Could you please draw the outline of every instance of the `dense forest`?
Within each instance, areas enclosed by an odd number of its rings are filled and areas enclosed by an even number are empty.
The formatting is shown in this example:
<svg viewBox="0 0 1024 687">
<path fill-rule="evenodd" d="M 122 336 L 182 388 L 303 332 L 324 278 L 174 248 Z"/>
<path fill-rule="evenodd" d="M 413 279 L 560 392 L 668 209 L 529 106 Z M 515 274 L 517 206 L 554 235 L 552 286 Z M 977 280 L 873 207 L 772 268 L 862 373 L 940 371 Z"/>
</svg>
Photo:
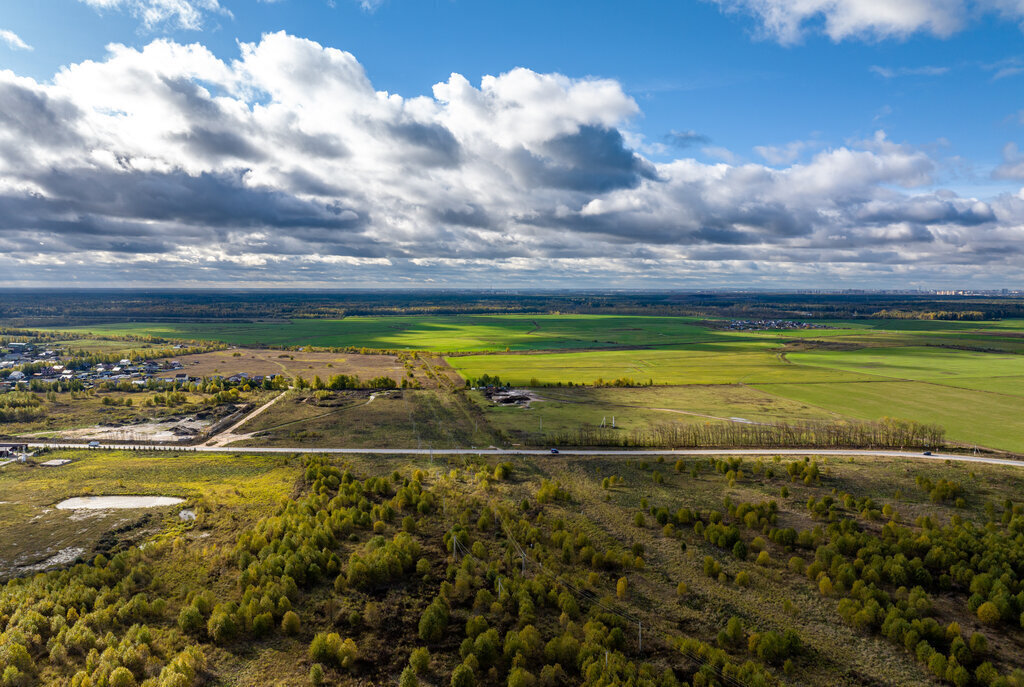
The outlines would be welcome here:
<svg viewBox="0 0 1024 687">
<path fill-rule="evenodd" d="M 426 291 L 419 292 L 167 291 L 103 291 L 7 290 L 0 301 L 0 321 L 11 326 L 47 326 L 126 321 L 238 321 L 295 318 L 333 318 L 362 315 L 509 313 L 619 314 L 751 318 L 873 318 L 971 320 L 1024 316 L 1024 298 L 1013 296 L 953 296 L 874 294 L 819 294 L 736 292 L 608 292 L 604 293 L 548 292 Z"/>
</svg>

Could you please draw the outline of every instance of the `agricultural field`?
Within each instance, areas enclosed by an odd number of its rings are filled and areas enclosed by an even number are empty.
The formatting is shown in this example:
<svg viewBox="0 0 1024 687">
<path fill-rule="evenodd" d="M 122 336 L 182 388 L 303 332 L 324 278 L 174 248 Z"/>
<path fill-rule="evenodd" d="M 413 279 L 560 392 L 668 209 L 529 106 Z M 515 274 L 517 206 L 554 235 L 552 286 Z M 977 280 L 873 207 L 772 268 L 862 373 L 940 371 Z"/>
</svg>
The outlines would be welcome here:
<svg viewBox="0 0 1024 687">
<path fill-rule="evenodd" d="M 523 458 L 502 464 L 499 458 L 262 456 L 93 451 L 48 453 L 74 461 L 60 468 L 0 467 L 0 499 L 17 503 L 1 524 L 17 538 L 82 548 L 78 564 L 0 586 L 0 643 L 7 681 L 19 684 L 320 684 L 543 685 L 634 684 L 649 687 L 720 684 L 925 686 L 940 684 L 1023 684 L 1020 572 L 1010 565 L 998 580 L 984 573 L 976 551 L 985 551 L 991 562 L 1020 560 L 1024 468 L 883 459 L 824 459 L 813 456 L 758 460 L 723 457 L 679 460 L 617 456 Z M 74 513 L 57 519 L 53 505 L 65 497 L 109 494 L 177 495 L 185 503 L 142 515 Z M 127 519 L 113 539 L 89 528 L 103 516 L 109 526 Z M 176 516 L 183 507 L 196 513 L 194 522 Z M 865 546 L 878 555 L 856 558 Z"/>
<path fill-rule="evenodd" d="M 282 352 L 278 350 L 238 348 L 175 357 L 183 366 L 182 371 L 193 377 L 229 376 L 242 373 L 261 376 L 281 374 L 293 378 L 302 377 L 308 381 L 317 376 L 325 379 L 338 374 L 353 375 L 363 379 L 386 376 L 399 380 L 406 374 L 403 364 L 394 355 L 364 355 L 321 352 L 295 351 Z M 428 376 L 421 374 L 421 384 L 433 384 Z"/>
<path fill-rule="evenodd" d="M 627 405 L 644 405 L 625 414 L 620 425 L 629 430 L 671 421 L 685 423 L 703 415 L 785 423 L 821 419 L 875 420 L 888 416 L 945 427 L 950 441 L 1011 451 L 1024 449 L 1018 418 L 1024 413 L 1024 320 L 964 321 L 855 319 L 816 321 L 827 328 L 802 329 L 730 330 L 727 320 L 583 314 L 469 315 L 348 317 L 340 320 L 299 320 L 227 323 L 90 325 L 77 330 L 94 341 L 105 335 L 141 335 L 188 339 L 211 339 L 250 347 L 185 356 L 189 374 L 220 374 L 236 369 L 257 373 L 278 372 L 308 378 L 354 373 L 363 378 L 383 373 L 417 388 L 453 390 L 486 377 L 544 392 L 560 385 L 563 397 L 522 413 L 516 408 L 484 408 L 486 429 L 470 432 L 517 443 L 517 437 L 546 421 L 553 432 L 608 417 L 613 405 L 576 386 L 595 391 L 604 386 L 652 386 Z M 421 441 L 408 420 L 394 433 L 360 429 L 378 422 L 369 408 L 351 413 L 354 424 L 342 432 L 329 424 L 342 417 L 341 411 L 308 420 L 315 424 L 303 441 L 326 442 L 348 438 L 358 443 L 385 436 L 395 447 Z M 297 350 L 309 346 L 398 350 L 398 357 Z M 768 395 L 777 407 L 757 413 L 757 399 Z M 286 425 L 288 437 L 302 434 L 302 420 Z M 255 343 L 291 347 L 286 352 L 251 346 Z M 745 396 L 735 390 L 740 386 L 748 388 Z M 452 436 L 469 436 L 460 428 Z"/>
<path fill-rule="evenodd" d="M 940 384 L 917 382 L 887 381 L 889 382 L 826 384 L 774 384 L 758 385 L 758 389 L 791 400 L 836 412 L 848 417 L 864 420 L 874 420 L 884 417 L 906 418 L 940 425 L 946 429 L 948 439 L 970 446 L 992 447 L 1024 454 L 1024 415 L 1020 396 L 956 388 Z"/>
<path fill-rule="evenodd" d="M 752 384 L 787 381 L 809 383 L 872 380 L 874 375 L 831 368 L 790 364 L 780 354 L 780 348 L 773 343 L 754 341 L 698 344 L 668 348 L 560 353 L 466 355 L 448 357 L 449 362 L 464 378 L 475 379 L 487 374 L 520 386 L 542 386 L 556 384 L 598 385 L 625 378 L 639 384 L 669 385 Z"/>
<path fill-rule="evenodd" d="M 285 322 L 165 324 L 130 323 L 67 328 L 60 331 L 89 332 L 98 336 L 123 335 L 153 336 L 174 339 L 220 341 L 237 345 L 344 347 L 363 347 L 379 349 L 424 350 L 443 352 L 607 348 L 621 346 L 641 346 L 717 340 L 727 335 L 699 325 L 697 318 L 582 315 L 529 315 L 499 314 L 493 315 L 438 316 L 351 317 L 340 320 L 290 320 Z"/>
</svg>

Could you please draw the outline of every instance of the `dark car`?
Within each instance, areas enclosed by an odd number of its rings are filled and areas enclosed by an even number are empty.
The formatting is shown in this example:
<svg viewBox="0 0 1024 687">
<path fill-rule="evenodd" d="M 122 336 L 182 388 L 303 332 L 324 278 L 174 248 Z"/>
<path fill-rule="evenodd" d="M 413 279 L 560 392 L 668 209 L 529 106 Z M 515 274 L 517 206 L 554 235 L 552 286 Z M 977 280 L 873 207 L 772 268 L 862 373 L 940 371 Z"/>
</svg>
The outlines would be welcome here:
<svg viewBox="0 0 1024 687">
<path fill-rule="evenodd" d="M 923 455 L 927 456 L 931 456 L 932 454 L 932 452 L 930 451 L 924 451 Z"/>
<path fill-rule="evenodd" d="M 554 454 L 558 454 L 559 452 L 560 451 L 556 448 L 551 448 L 550 451 L 550 453 Z"/>
</svg>

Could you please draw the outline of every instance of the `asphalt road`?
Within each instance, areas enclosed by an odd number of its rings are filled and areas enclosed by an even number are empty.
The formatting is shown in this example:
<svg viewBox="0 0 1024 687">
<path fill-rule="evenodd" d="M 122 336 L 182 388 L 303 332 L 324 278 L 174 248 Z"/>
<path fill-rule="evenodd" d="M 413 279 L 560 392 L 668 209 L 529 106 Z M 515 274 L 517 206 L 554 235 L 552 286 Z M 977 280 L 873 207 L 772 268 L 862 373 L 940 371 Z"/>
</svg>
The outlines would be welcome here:
<svg viewBox="0 0 1024 687">
<path fill-rule="evenodd" d="M 961 462 L 1024 467 L 1024 461 L 991 457 L 934 453 L 926 456 L 923 452 L 884 450 L 830 449 L 738 449 L 604 450 L 567 448 L 558 450 L 559 455 L 570 456 L 727 456 L 748 455 L 752 456 L 797 455 L 883 457 Z M 130 448 L 161 451 L 227 453 L 296 453 L 319 454 L 374 454 L 440 456 L 461 455 L 517 456 L 551 456 L 550 450 L 536 449 L 475 449 L 344 448 L 276 447 L 226 447 L 163 445 L 141 445 L 136 447 L 123 445 L 101 444 L 96 449 L 116 450 Z M 30 448 L 58 448 L 87 449 L 91 447 L 86 443 L 29 443 Z"/>
</svg>

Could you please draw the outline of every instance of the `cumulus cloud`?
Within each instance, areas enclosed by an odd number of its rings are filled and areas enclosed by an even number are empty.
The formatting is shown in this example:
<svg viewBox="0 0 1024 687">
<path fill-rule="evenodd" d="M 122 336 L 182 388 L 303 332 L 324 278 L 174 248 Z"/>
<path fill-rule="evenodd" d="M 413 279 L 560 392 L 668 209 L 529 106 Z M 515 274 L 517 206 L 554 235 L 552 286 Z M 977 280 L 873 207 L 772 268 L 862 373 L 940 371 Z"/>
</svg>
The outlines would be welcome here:
<svg viewBox="0 0 1024 687">
<path fill-rule="evenodd" d="M 984 264 L 989 273 L 1020 273 L 1016 246 L 1024 245 L 1024 200 L 1002 197 L 988 202 L 930 189 L 938 168 L 925 151 L 889 140 L 883 133 L 796 161 L 805 143 L 759 151 L 775 167 L 725 160 L 714 165 L 684 158 L 656 164 L 639 153 L 629 123 L 642 113 L 616 81 L 539 73 L 519 68 L 472 83 L 458 73 L 435 85 L 430 96 L 407 97 L 377 90 L 352 54 L 279 32 L 242 46 L 236 60 L 223 61 L 202 45 L 157 40 L 140 49 L 112 45 L 104 59 L 69 65 L 46 83 L 0 71 L 0 264 L 9 283 L 118 282 L 194 285 L 271 283 L 393 285 L 405 282 L 465 285 L 635 285 L 642 278 L 706 285 L 794 279 L 880 275 L 873 284 L 959 265 L 966 271 Z"/>
<path fill-rule="evenodd" d="M 19 50 L 32 51 L 33 47 L 25 42 L 23 39 L 14 32 L 6 29 L 0 29 L 0 40 L 13 50 Z"/>
<path fill-rule="evenodd" d="M 731 0 L 707 0 L 717 4 L 727 12 L 753 15 L 759 22 L 763 34 L 786 45 L 799 42 L 808 31 L 820 31 L 833 40 L 905 38 L 913 34 L 924 33 L 946 38 L 962 29 L 970 18 L 979 14 L 992 13 L 1014 21 L 1024 19 L 1024 5 L 1018 0 Z"/>
<path fill-rule="evenodd" d="M 206 14 L 218 14 L 230 16 L 230 12 L 219 4 L 219 0 L 78 0 L 99 11 L 110 10 L 125 11 L 140 19 L 147 29 L 153 29 L 165 25 L 188 30 L 198 30 L 202 28 Z"/>
</svg>

